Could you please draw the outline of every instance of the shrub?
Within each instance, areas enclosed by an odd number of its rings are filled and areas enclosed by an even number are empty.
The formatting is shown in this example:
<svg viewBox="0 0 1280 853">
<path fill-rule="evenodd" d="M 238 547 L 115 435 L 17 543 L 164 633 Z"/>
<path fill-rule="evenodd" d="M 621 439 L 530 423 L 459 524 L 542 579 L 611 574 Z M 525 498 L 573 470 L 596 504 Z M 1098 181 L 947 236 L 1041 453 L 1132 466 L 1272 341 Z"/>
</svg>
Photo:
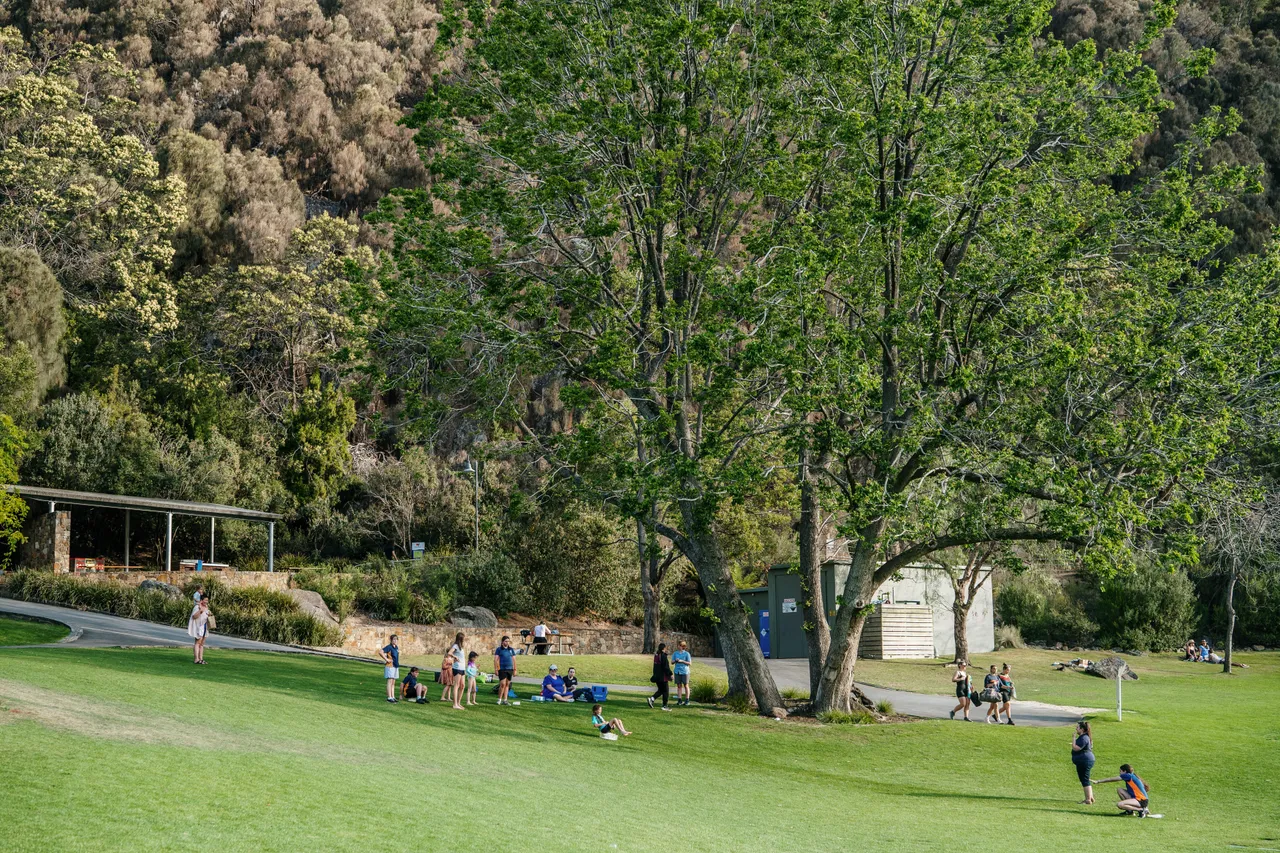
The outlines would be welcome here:
<svg viewBox="0 0 1280 853">
<path fill-rule="evenodd" d="M 185 584 L 184 596 L 189 594 L 202 582 L 218 617 L 218 632 L 266 642 L 319 646 L 341 645 L 341 631 L 299 610 L 296 602 L 285 594 L 259 587 L 230 589 L 213 577 L 207 580 L 192 579 Z M 5 592 L 13 598 L 69 606 L 182 627 L 186 626 L 191 610 L 189 597 L 173 598 L 158 590 L 143 590 L 113 581 L 98 581 L 24 569 L 6 576 Z"/>
<path fill-rule="evenodd" d="M 790 687 L 786 687 L 781 690 L 782 697 L 786 699 L 794 700 L 809 699 L 809 691 L 798 688 Z"/>
<path fill-rule="evenodd" d="M 499 552 L 466 555 L 455 560 L 452 566 L 457 586 L 457 603 L 487 607 L 499 615 L 524 610 L 530 601 L 519 566 L 506 554 Z"/>
<path fill-rule="evenodd" d="M 1025 647 L 1021 632 L 1016 625 L 1000 625 L 995 632 L 995 640 L 997 649 L 1020 649 Z"/>
<path fill-rule="evenodd" d="M 1103 645 L 1146 650 L 1161 650 L 1179 647 L 1195 630 L 1195 593 L 1193 584 L 1184 571 L 1171 572 L 1155 564 L 1148 563 L 1137 566 L 1134 571 L 1114 578 L 1101 589 L 1097 605 L 1097 614 Z"/>
<path fill-rule="evenodd" d="M 747 714 L 752 712 L 752 705 L 744 694 L 731 694 L 724 697 L 722 704 L 729 710 L 735 713 L 742 714 Z"/>
<path fill-rule="evenodd" d="M 856 707 L 850 711 L 842 711 L 838 710 L 820 713 L 817 717 L 822 723 L 842 725 L 864 725 L 873 724 L 877 722 L 874 716 L 866 708 Z"/>
<path fill-rule="evenodd" d="M 1067 645 L 1082 646 L 1091 645 L 1095 639 L 1098 627 L 1089 617 L 1079 602 L 1070 596 L 1059 581 L 1042 570 L 1033 568 L 1005 580 L 996 592 L 996 612 L 1002 624 L 1016 626 L 1026 640 L 1048 644 L 1059 642 Z"/>
<path fill-rule="evenodd" d="M 890 716 L 894 714 L 894 708 L 892 703 L 887 700 L 882 700 L 876 703 L 876 711 L 883 715 Z"/>
<path fill-rule="evenodd" d="M 704 677 L 694 681 L 690 689 L 690 696 L 693 701 L 702 704 L 713 704 L 717 701 L 720 687 L 716 680 Z"/>
</svg>

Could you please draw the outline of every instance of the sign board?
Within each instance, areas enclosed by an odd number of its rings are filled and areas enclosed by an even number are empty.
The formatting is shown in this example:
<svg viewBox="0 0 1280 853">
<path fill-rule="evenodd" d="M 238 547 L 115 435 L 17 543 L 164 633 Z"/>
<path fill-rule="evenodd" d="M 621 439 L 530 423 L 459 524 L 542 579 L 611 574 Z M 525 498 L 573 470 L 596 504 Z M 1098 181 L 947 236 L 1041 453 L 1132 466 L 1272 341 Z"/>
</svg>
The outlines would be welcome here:
<svg viewBox="0 0 1280 853">
<path fill-rule="evenodd" d="M 759 638 L 762 651 L 764 657 L 769 659 L 771 648 L 769 629 L 769 610 L 760 610 L 759 631 Z"/>
<path fill-rule="evenodd" d="M 422 558 L 425 551 L 425 542 L 411 542 L 411 548 L 412 558 L 416 560 Z"/>
<path fill-rule="evenodd" d="M 797 612 L 796 598 L 784 598 L 782 602 L 782 613 L 793 613 Z"/>
</svg>

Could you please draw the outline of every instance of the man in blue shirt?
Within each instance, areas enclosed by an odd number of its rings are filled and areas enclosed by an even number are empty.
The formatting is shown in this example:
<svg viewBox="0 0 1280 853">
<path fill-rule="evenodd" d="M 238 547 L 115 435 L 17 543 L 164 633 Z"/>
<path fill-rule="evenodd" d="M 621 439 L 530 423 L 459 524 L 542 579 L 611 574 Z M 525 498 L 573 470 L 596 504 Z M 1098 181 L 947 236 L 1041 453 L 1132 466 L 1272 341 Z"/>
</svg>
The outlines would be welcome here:
<svg viewBox="0 0 1280 853">
<path fill-rule="evenodd" d="M 1149 817 L 1149 799 L 1148 795 L 1149 787 L 1134 771 L 1131 765 L 1123 764 L 1120 768 L 1121 773 L 1117 776 L 1095 781 L 1096 785 L 1119 781 L 1125 784 L 1117 790 L 1119 798 L 1117 806 L 1123 811 L 1135 814 L 1142 818 Z"/>
<path fill-rule="evenodd" d="M 545 700 L 552 701 L 573 702 L 572 696 L 566 692 L 563 679 L 558 675 L 558 665 L 552 664 L 549 668 L 548 674 L 542 681 L 542 695 Z"/>
<path fill-rule="evenodd" d="M 677 650 L 672 656 L 672 662 L 674 666 L 674 679 L 677 691 L 677 706 L 688 706 L 690 701 L 689 675 L 692 659 L 687 647 L 687 642 L 679 641 Z"/>
<path fill-rule="evenodd" d="M 497 704 L 502 705 L 509 705 L 508 697 L 512 681 L 517 669 L 515 649 L 511 645 L 511 638 L 505 635 L 501 639 L 500 646 L 494 650 L 494 658 L 493 665 L 499 681 L 499 698 Z"/>
<path fill-rule="evenodd" d="M 387 702 L 395 704 L 397 700 L 395 693 L 395 685 L 398 678 L 398 660 L 399 656 L 398 641 L 398 635 L 392 634 L 389 644 L 381 649 L 381 656 L 384 662 L 384 677 L 387 689 Z"/>
</svg>

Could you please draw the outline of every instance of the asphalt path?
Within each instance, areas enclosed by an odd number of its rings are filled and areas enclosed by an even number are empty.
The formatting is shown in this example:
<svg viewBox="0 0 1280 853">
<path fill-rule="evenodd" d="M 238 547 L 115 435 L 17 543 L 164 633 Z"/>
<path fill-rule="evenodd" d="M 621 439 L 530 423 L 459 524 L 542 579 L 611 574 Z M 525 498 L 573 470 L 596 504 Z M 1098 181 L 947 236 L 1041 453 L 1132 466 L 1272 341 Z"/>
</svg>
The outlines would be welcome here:
<svg viewBox="0 0 1280 853">
<path fill-rule="evenodd" d="M 0 613 L 10 613 L 41 618 L 67 625 L 71 631 L 69 637 L 44 647 L 186 647 L 192 642 L 185 629 L 166 625 L 71 608 L 0 598 Z M 953 696 L 920 694 L 859 684 L 859 688 L 873 701 L 887 700 L 892 703 L 896 713 L 927 719 L 947 719 L 955 701 Z M 1083 715 L 1098 710 L 1015 700 L 1013 706 L 1016 725 L 1046 726 L 1073 726 Z M 347 657 L 296 646 L 262 642 L 223 635 L 213 632 L 206 641 L 206 648 L 313 654 L 335 657 Z M 803 659 L 768 660 L 776 682 L 780 688 L 808 689 L 807 661 Z M 650 689 L 641 685 L 606 685 L 611 692 L 649 693 Z M 554 662 L 565 668 L 572 664 L 573 656 L 547 656 L 538 662 L 547 666 Z M 700 658 L 694 664 L 724 671 L 724 660 L 717 658 Z M 542 675 L 535 677 L 521 676 L 514 681 L 522 687 L 540 685 Z M 985 707 L 970 711 L 975 724 L 982 724 Z M 371 658 L 349 657 L 356 660 L 373 661 Z M 529 692 L 517 690 L 523 699 Z M 523 656 L 520 663 L 528 665 Z M 940 670 L 940 678 L 947 674 Z"/>
</svg>

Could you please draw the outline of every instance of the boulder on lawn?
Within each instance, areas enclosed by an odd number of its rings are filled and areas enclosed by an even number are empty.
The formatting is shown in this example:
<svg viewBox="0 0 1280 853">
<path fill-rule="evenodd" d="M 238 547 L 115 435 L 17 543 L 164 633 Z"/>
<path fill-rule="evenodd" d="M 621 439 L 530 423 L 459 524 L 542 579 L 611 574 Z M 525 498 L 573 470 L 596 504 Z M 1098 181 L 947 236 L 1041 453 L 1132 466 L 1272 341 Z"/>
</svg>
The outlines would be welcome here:
<svg viewBox="0 0 1280 853">
<path fill-rule="evenodd" d="M 1090 674 L 1110 680 L 1114 680 L 1118 677 L 1127 680 L 1137 680 L 1138 676 L 1122 658 L 1112 656 L 1098 661 L 1090 662 L 1085 671 Z"/>
<path fill-rule="evenodd" d="M 498 621 L 496 615 L 487 608 L 475 606 L 462 606 L 451 611 L 448 616 L 448 621 L 455 626 L 462 627 L 485 629 L 498 628 Z"/>
<path fill-rule="evenodd" d="M 301 611 L 312 615 L 326 624 L 338 625 L 338 621 L 329 609 L 320 594 L 312 590 L 296 589 L 288 589 L 283 592 L 298 603 Z"/>
<path fill-rule="evenodd" d="M 171 598 L 179 598 L 183 597 L 182 591 L 175 585 L 152 579 L 145 579 L 137 586 L 142 591 L 152 590 L 161 592 Z"/>
<path fill-rule="evenodd" d="M 1251 646 L 1253 650 L 1259 652 L 1265 651 L 1265 646 L 1261 645 L 1255 645 Z"/>
</svg>

